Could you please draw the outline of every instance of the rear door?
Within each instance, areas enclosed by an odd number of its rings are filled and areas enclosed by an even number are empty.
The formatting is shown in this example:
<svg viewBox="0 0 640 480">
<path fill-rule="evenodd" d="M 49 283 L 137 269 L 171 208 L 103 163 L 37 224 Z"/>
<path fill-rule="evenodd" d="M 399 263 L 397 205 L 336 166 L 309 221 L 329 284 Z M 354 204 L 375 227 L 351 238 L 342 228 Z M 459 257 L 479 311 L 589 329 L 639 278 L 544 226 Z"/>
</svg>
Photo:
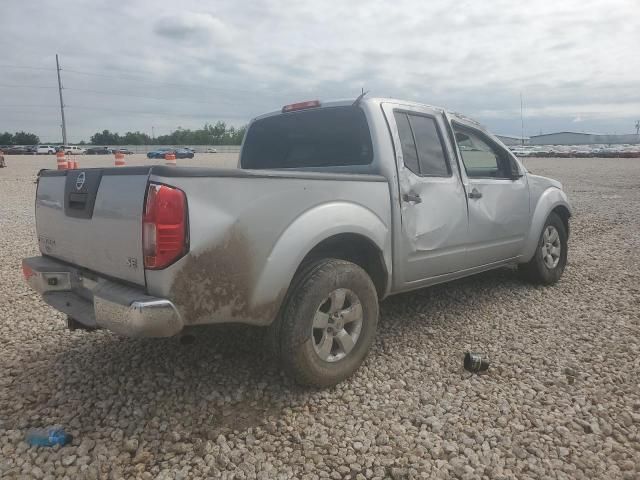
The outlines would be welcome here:
<svg viewBox="0 0 640 480">
<path fill-rule="evenodd" d="M 442 112 L 432 108 L 387 104 L 382 106 L 390 128 L 396 154 L 401 202 L 401 234 L 396 245 L 396 254 L 395 283 L 401 288 L 412 288 L 437 276 L 461 270 L 465 264 L 465 245 L 468 239 L 467 208 L 464 189 L 455 162 L 454 152 L 446 138 L 446 126 Z"/>
<path fill-rule="evenodd" d="M 453 121 L 452 124 L 461 160 L 468 201 L 469 221 L 469 244 L 467 248 L 467 267 L 471 268 L 505 260 L 516 257 L 521 253 L 530 222 L 529 193 L 526 176 L 508 151 L 484 132 L 478 128 Z"/>
<path fill-rule="evenodd" d="M 144 199 L 148 177 L 148 167 L 125 169 L 82 169 L 62 171 L 43 171 L 39 179 L 36 200 L 36 226 L 40 250 L 44 254 L 105 275 L 144 285 L 144 271 L 142 253 L 142 219 Z"/>
</svg>

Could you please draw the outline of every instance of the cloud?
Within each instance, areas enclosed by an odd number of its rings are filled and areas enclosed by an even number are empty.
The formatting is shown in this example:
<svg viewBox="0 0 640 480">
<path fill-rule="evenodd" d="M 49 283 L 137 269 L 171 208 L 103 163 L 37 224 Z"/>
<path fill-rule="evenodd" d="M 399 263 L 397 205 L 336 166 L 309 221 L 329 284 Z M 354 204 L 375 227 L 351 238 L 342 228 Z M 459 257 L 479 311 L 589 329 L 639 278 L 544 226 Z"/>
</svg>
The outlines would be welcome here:
<svg viewBox="0 0 640 480">
<path fill-rule="evenodd" d="M 70 136 L 77 141 L 105 128 L 118 131 L 200 126 L 205 121 L 225 120 L 238 125 L 263 112 L 297 100 L 355 97 L 363 87 L 375 95 L 417 100 L 462 112 L 506 133 L 520 120 L 520 92 L 524 98 L 526 123 L 540 129 L 570 125 L 579 113 L 584 129 L 606 131 L 631 131 L 640 103 L 637 75 L 640 70 L 640 57 L 636 52 L 635 5 L 627 0 L 569 0 L 562 2 L 535 0 L 523 4 L 502 0 L 487 2 L 436 0 L 426 3 L 416 0 L 396 0 L 392 9 L 386 0 L 316 1 L 255 0 L 241 5 L 231 0 L 217 2 L 152 0 L 125 2 L 69 0 L 57 5 L 43 0 L 5 0 L 3 7 L 3 38 L 12 39 L 3 53 L 0 87 L 0 130 L 36 130 L 43 139 L 57 139 L 59 131 L 54 53 L 60 54 Z"/>
<path fill-rule="evenodd" d="M 155 23 L 153 29 L 154 33 L 161 37 L 165 37 L 171 40 L 186 42 L 197 42 L 202 41 L 221 44 L 230 44 L 233 40 L 235 35 L 231 27 L 218 18 L 208 13 L 188 12 L 181 12 L 175 15 L 167 16 L 158 19 Z"/>
</svg>

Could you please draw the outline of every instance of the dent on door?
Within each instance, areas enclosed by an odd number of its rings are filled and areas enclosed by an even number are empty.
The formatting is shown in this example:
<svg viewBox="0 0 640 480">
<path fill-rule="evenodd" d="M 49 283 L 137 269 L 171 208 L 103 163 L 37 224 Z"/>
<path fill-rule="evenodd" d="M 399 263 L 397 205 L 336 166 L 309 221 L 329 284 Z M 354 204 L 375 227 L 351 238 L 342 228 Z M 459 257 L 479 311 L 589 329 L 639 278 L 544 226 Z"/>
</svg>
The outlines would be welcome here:
<svg viewBox="0 0 640 480">
<path fill-rule="evenodd" d="M 439 197 L 438 192 L 444 188 L 451 189 L 451 183 L 442 184 L 434 183 L 427 184 L 414 179 L 412 175 L 405 175 L 406 190 L 403 194 L 417 194 L 420 198 L 420 203 L 409 201 L 402 201 L 403 219 L 405 223 L 405 231 L 415 250 L 427 252 L 442 247 L 451 237 L 452 232 L 457 229 L 457 211 L 450 205 L 445 205 L 438 201 Z M 426 210 L 420 213 L 422 209 Z"/>
<path fill-rule="evenodd" d="M 400 180 L 402 194 L 418 194 L 421 202 L 402 201 L 402 216 L 404 224 L 405 241 L 409 243 L 404 251 L 410 252 L 405 280 L 413 281 L 458 270 L 462 267 L 464 260 L 464 244 L 466 240 L 467 225 L 466 208 L 463 189 L 459 182 L 453 182 L 449 179 L 436 179 L 426 183 L 408 171 Z M 427 266 L 429 271 L 424 271 Z"/>
<path fill-rule="evenodd" d="M 474 241 L 470 249 L 471 261 L 474 265 L 487 263 L 516 256 L 520 253 L 529 221 L 529 213 L 528 190 L 526 183 L 522 181 L 509 181 L 502 184 L 472 184 L 471 186 L 483 194 L 478 200 L 470 199 L 469 204 L 471 237 Z"/>
</svg>

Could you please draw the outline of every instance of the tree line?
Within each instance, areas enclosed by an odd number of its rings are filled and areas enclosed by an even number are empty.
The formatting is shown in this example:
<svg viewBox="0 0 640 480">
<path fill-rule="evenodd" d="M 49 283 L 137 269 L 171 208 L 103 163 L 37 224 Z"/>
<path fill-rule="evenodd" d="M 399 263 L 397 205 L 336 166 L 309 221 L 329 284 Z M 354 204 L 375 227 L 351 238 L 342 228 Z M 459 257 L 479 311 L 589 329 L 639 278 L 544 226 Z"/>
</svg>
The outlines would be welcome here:
<svg viewBox="0 0 640 480">
<path fill-rule="evenodd" d="M 96 133 L 90 137 L 90 144 L 112 146 L 121 145 L 240 145 L 246 130 L 246 126 L 239 127 L 227 126 L 225 122 L 220 121 L 215 124 L 206 124 L 200 129 L 192 130 L 179 127 L 171 133 L 153 138 L 147 134 L 138 131 L 121 134 L 107 130 Z M 0 133 L 0 145 L 35 145 L 40 143 L 40 138 L 32 133 L 22 131 L 13 133 L 8 132 Z M 79 145 L 84 145 L 85 141 L 80 141 Z"/>
<path fill-rule="evenodd" d="M 145 145 L 149 144 L 170 145 L 240 145 L 244 136 L 246 130 L 245 126 L 238 128 L 232 126 L 228 126 L 223 122 L 219 121 L 214 125 L 206 124 L 200 129 L 192 130 L 179 127 L 174 131 L 166 135 L 161 135 L 155 138 L 150 137 L 148 134 L 137 131 L 135 132 L 127 132 L 123 135 L 105 130 L 98 132 L 91 136 L 90 140 L 93 145 Z"/>
<path fill-rule="evenodd" d="M 39 143 L 40 141 L 39 137 L 35 134 L 22 131 L 12 134 L 9 132 L 0 133 L 0 145 L 34 145 Z"/>
</svg>

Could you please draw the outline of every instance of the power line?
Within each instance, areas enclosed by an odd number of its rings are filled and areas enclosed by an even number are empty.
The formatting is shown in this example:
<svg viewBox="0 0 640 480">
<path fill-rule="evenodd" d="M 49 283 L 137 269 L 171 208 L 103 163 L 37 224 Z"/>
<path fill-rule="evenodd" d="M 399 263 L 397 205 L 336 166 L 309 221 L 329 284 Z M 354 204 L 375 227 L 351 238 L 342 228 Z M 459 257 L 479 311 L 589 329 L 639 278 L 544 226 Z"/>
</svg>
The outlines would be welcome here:
<svg viewBox="0 0 640 480">
<path fill-rule="evenodd" d="M 228 101 L 228 99 L 223 99 L 215 102 L 208 102 L 197 99 L 183 99 L 171 97 L 161 97 L 123 93 L 96 90 L 71 87 L 62 87 L 62 90 L 96 94 L 110 96 L 120 96 L 145 99 L 161 100 L 165 102 L 169 101 L 216 105 L 215 104 L 221 101 Z M 23 88 L 46 89 L 56 89 L 59 87 L 38 85 L 20 85 L 0 84 L 0 87 L 7 88 Z"/>
<path fill-rule="evenodd" d="M 159 112 L 139 111 L 135 111 L 123 109 L 117 109 L 101 107 L 82 106 L 70 105 L 66 104 L 65 107 L 70 109 L 91 110 L 119 113 L 124 113 L 138 115 L 160 115 L 170 117 L 199 118 L 204 118 L 212 116 L 210 113 L 199 113 L 183 114 L 171 112 Z M 250 116 L 236 116 L 225 113 L 218 113 L 217 116 L 232 118 L 245 119 Z"/>
<path fill-rule="evenodd" d="M 43 105 L 27 104 L 23 104 L 21 105 L 0 105 L 0 108 L 32 108 L 30 107 L 37 108 L 59 108 L 59 106 L 55 105 Z"/>
<path fill-rule="evenodd" d="M 261 90 L 263 91 L 254 90 L 231 88 L 206 86 L 199 84 L 190 84 L 143 79 L 138 75 L 156 75 L 150 71 L 146 73 L 142 72 L 134 74 L 126 73 L 121 73 L 116 75 L 64 68 L 60 67 L 60 71 L 66 74 L 72 74 L 98 77 L 115 79 L 125 81 L 130 81 L 135 83 L 162 86 L 176 87 L 186 89 L 207 90 L 224 93 L 237 93 L 266 96 L 291 95 L 302 93 L 291 90 L 284 92 L 275 92 L 271 90 Z M 0 64 L 0 68 L 11 68 L 50 71 L 57 69 L 41 67 L 33 67 L 12 65 Z"/>
<path fill-rule="evenodd" d="M 146 99 L 160 100 L 166 102 L 168 101 L 193 103 L 214 105 L 223 101 L 230 101 L 226 98 L 215 102 L 209 102 L 197 99 L 183 99 L 172 97 L 160 97 L 127 93 L 122 93 L 98 90 L 78 88 L 74 87 L 62 87 L 62 90 L 96 94 L 108 96 L 119 96 Z M 58 88 L 53 86 L 33 85 L 20 85 L 0 84 L 0 88 L 23 88 L 46 89 L 56 89 Z"/>
<path fill-rule="evenodd" d="M 69 73 L 89 76 L 93 76 L 106 78 L 110 78 L 127 81 L 126 77 L 138 83 L 162 86 L 167 86 L 185 88 L 189 89 L 208 90 L 226 93 L 233 92 L 248 94 L 263 95 L 281 95 L 285 92 L 275 92 L 267 91 L 261 92 L 254 90 L 248 90 L 242 89 L 205 86 L 195 84 L 191 84 L 157 81 L 153 80 L 141 79 L 137 76 L 125 73 L 118 75 L 112 75 L 100 73 L 81 71 L 73 69 L 63 69 L 64 73 Z M 287 95 L 291 94 L 291 91 L 286 91 Z M 143 72 L 141 75 L 145 75 Z"/>
<path fill-rule="evenodd" d="M 54 68 L 44 67 L 21 66 L 14 65 L 0 64 L 0 68 L 7 68 L 20 69 L 39 70 L 52 71 L 56 70 Z"/>
<path fill-rule="evenodd" d="M 213 103 L 195 99 L 183 99 L 162 97 L 158 97 L 125 93 L 121 93 L 104 91 L 88 89 L 84 89 L 72 87 L 66 87 L 65 90 L 69 90 L 74 91 L 101 95 L 112 96 L 120 96 L 136 98 L 147 99 L 160 100 L 165 102 L 169 101 L 193 103 L 214 105 L 220 102 Z"/>
<path fill-rule="evenodd" d="M 48 89 L 55 89 L 58 87 L 53 86 L 33 85 L 18 85 L 0 84 L 0 87 L 13 88 L 27 88 Z"/>
<path fill-rule="evenodd" d="M 111 108 L 94 106 L 78 106 L 65 104 L 65 109 L 80 110 L 100 111 L 118 113 L 125 113 L 133 115 L 142 115 L 146 116 L 150 115 L 171 117 L 192 118 L 205 118 L 212 115 L 208 113 L 193 113 L 189 114 L 169 112 L 165 112 L 139 111 L 115 108 Z M 58 109 L 60 105 L 49 105 L 24 104 L 20 105 L 0 105 L 0 109 L 7 108 L 7 109 L 16 108 L 47 108 Z M 223 113 L 219 113 L 216 115 L 229 118 L 245 119 L 250 116 L 236 116 L 235 114 Z"/>
</svg>

